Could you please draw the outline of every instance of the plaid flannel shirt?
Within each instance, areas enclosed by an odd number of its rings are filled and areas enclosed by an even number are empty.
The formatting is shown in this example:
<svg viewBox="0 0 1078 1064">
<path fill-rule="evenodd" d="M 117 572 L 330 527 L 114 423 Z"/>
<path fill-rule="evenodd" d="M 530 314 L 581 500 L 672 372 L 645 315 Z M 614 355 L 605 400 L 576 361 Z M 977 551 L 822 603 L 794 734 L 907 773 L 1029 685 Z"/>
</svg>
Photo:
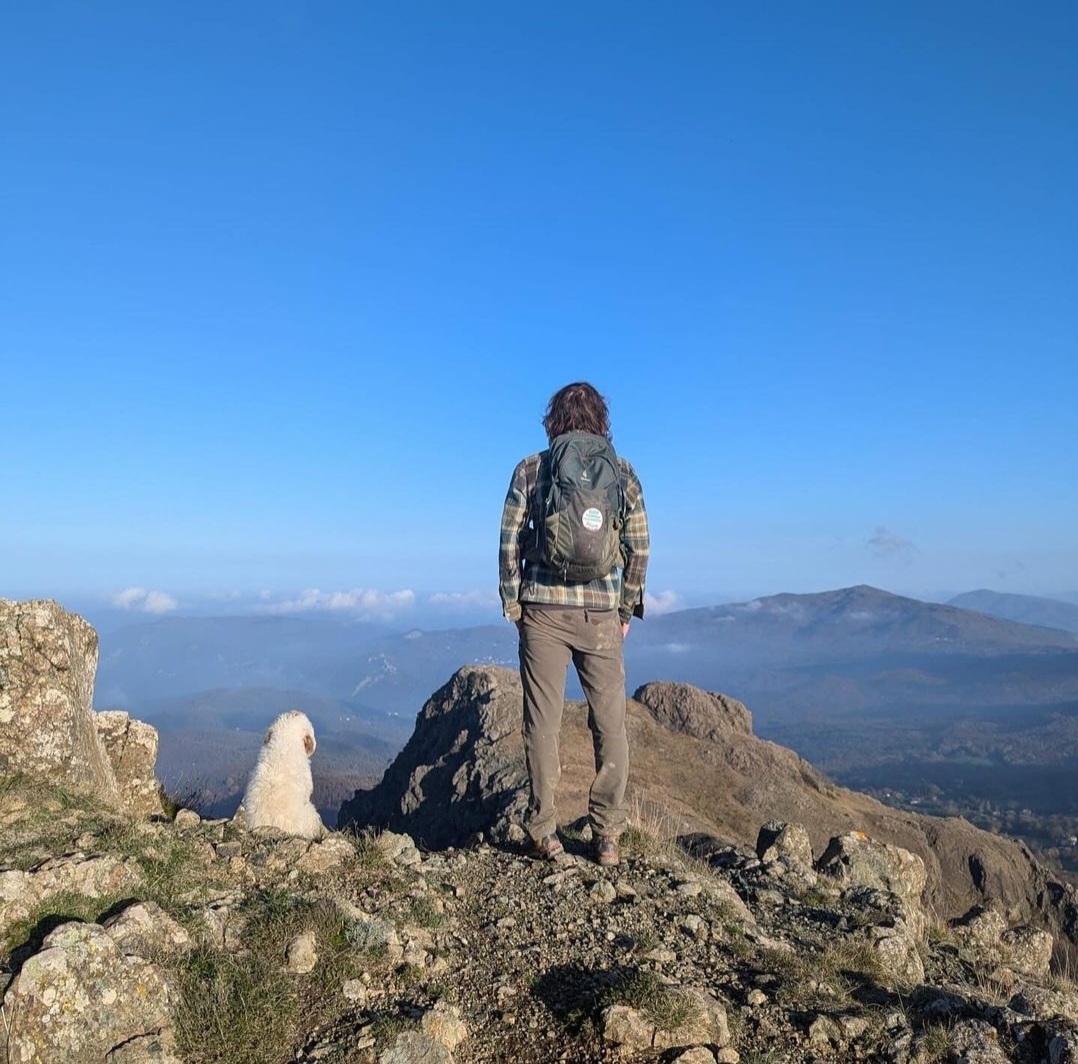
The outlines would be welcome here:
<svg viewBox="0 0 1078 1064">
<path fill-rule="evenodd" d="M 626 512 L 621 534 L 621 544 L 624 560 L 624 570 L 615 569 L 605 577 L 585 583 L 567 583 L 542 562 L 529 556 L 535 535 L 533 518 L 536 498 L 545 498 L 549 485 L 549 477 L 544 460 L 547 451 L 524 458 L 515 468 L 505 502 L 501 521 L 499 589 L 505 617 L 511 621 L 518 621 L 523 603 L 578 607 L 599 610 L 617 608 L 622 622 L 644 615 L 644 585 L 649 552 L 649 530 L 640 482 L 630 462 L 618 456 L 623 479 Z"/>
</svg>

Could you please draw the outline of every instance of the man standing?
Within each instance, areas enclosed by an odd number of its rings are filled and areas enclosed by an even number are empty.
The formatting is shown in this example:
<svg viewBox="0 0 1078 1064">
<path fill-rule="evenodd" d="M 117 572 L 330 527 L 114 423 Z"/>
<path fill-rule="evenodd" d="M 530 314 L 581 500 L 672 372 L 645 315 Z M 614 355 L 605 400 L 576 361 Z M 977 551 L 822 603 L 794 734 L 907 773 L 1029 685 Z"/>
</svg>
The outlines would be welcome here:
<svg viewBox="0 0 1078 1064">
<path fill-rule="evenodd" d="M 528 829 L 537 856 L 553 861 L 565 852 L 556 832 L 556 790 L 560 775 L 559 738 L 568 665 L 573 662 L 588 703 L 597 772 L 589 794 L 589 813 L 598 862 L 609 867 L 620 863 L 618 840 L 626 825 L 625 791 L 629 772 L 623 644 L 633 616 L 641 617 L 650 538 L 640 482 L 631 465 L 612 451 L 608 404 L 592 385 L 580 381 L 563 387 L 550 399 L 543 421 L 550 447 L 518 463 L 505 500 L 500 536 L 500 593 L 505 617 L 518 626 L 520 667 L 524 698 L 523 738 L 532 794 Z"/>
</svg>

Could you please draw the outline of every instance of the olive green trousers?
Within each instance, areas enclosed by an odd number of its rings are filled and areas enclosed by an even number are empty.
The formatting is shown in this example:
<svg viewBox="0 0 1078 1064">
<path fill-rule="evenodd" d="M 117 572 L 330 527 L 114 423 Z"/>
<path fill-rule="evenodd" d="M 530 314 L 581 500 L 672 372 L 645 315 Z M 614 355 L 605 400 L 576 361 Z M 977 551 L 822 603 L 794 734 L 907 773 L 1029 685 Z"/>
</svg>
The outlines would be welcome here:
<svg viewBox="0 0 1078 1064">
<path fill-rule="evenodd" d="M 617 610 L 596 611 L 579 608 L 551 608 L 524 603 L 520 632 L 519 658 L 523 692 L 523 738 L 532 796 L 527 831 L 536 840 L 555 832 L 557 822 L 556 793 L 561 773 L 559 742 L 568 665 L 574 664 L 589 706 L 588 723 L 592 734 L 596 775 L 589 792 L 589 816 L 594 833 L 618 837 L 625 830 L 627 815 L 625 794 L 628 777 L 628 754 L 623 636 Z"/>
</svg>

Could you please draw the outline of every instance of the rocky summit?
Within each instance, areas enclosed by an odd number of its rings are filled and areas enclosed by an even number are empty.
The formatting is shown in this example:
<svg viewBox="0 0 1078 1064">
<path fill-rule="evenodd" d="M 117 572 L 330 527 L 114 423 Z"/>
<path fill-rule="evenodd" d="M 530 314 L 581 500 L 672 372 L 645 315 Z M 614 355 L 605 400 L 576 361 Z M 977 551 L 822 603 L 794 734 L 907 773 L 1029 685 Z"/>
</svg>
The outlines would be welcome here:
<svg viewBox="0 0 1078 1064">
<path fill-rule="evenodd" d="M 942 917 L 958 917 L 978 905 L 997 907 L 1015 922 L 1038 922 L 1071 946 L 1078 941 L 1078 893 L 1057 874 L 1038 863 L 1025 844 L 980 830 L 959 818 L 936 818 L 895 810 L 863 794 L 837 786 L 792 751 L 753 736 L 749 711 L 736 700 L 686 685 L 664 682 L 644 684 L 629 701 L 630 795 L 638 821 L 651 822 L 702 854 L 728 843 L 753 847 L 762 824 L 775 820 L 805 825 L 809 851 L 824 860 L 832 838 L 859 833 L 915 854 L 925 864 L 925 903 Z M 486 665 L 460 669 L 421 709 L 411 738 L 374 790 L 360 791 L 342 807 L 339 823 L 406 831 L 432 848 L 467 845 L 479 832 L 496 842 L 520 841 L 529 791 L 521 737 L 522 689 L 516 672 Z M 560 805 L 566 823 L 584 816 L 594 767 L 586 703 L 568 702 L 562 729 Z"/>
<path fill-rule="evenodd" d="M 0 787 L 0 1064 L 494 1064 L 498 1062 L 716 1062 L 1065 1064 L 1078 1060 L 1078 987 L 1052 950 L 1067 940 L 1047 918 L 1052 899 L 1003 899 L 993 894 L 1007 879 L 990 866 L 993 850 L 963 888 L 946 888 L 948 860 L 874 832 L 887 818 L 833 786 L 787 752 L 752 738 L 748 713 L 731 700 L 670 685 L 647 685 L 632 705 L 636 810 L 617 869 L 597 866 L 582 822 L 562 827 L 567 854 L 556 863 L 532 860 L 520 848 L 519 690 L 504 669 L 462 669 L 422 710 L 412 739 L 379 788 L 348 803 L 349 828 L 317 841 L 249 831 L 240 822 L 204 819 L 191 809 L 150 811 L 140 804 L 147 788 L 89 780 L 80 767 L 66 780 L 48 759 L 6 761 Z M 9 649 L 0 686 L 9 720 L 37 711 L 22 692 L 59 689 L 64 669 L 43 652 L 14 667 Z M 581 811 L 588 745 L 578 750 L 579 707 L 568 707 L 565 806 L 569 817 Z M 20 617 L 20 646 L 41 647 L 35 624 L 62 631 L 64 614 L 36 607 L 8 611 Z M 775 809 L 750 831 L 745 825 L 768 782 L 775 785 Z M 964 892 L 977 902 L 950 916 L 936 903 Z M 92 715 L 80 734 L 103 742 L 88 704 L 72 696 L 71 708 Z M 415 834 L 362 822 L 411 817 Z M 733 789 L 729 806 L 703 804 L 720 789 Z M 832 820 L 840 829 L 823 838 L 829 802 Z M 803 817 L 786 816 L 799 794 L 801 798 Z M 681 775 L 651 777 L 677 762 Z"/>
</svg>

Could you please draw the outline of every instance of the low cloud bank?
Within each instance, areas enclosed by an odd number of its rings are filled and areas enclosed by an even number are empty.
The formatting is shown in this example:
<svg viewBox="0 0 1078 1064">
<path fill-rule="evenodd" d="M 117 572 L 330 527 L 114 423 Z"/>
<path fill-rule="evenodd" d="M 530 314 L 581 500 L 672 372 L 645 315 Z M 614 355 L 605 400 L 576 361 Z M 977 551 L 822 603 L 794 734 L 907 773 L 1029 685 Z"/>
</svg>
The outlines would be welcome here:
<svg viewBox="0 0 1078 1064">
<path fill-rule="evenodd" d="M 165 592 L 157 590 L 149 590 L 138 587 L 132 587 L 108 595 L 108 601 L 114 606 L 121 609 L 160 615 L 177 609 L 179 604 L 173 596 Z"/>
<path fill-rule="evenodd" d="M 319 588 L 306 589 L 294 598 L 271 604 L 265 607 L 268 612 L 276 614 L 292 614 L 310 612 L 351 612 L 361 615 L 393 616 L 415 606 L 415 593 L 409 589 L 387 592 L 376 589 L 357 588 L 346 591 L 322 592 Z"/>
<path fill-rule="evenodd" d="M 675 590 L 666 590 L 655 593 L 645 592 L 645 614 L 658 615 L 674 611 L 683 608 L 682 598 Z"/>
</svg>

